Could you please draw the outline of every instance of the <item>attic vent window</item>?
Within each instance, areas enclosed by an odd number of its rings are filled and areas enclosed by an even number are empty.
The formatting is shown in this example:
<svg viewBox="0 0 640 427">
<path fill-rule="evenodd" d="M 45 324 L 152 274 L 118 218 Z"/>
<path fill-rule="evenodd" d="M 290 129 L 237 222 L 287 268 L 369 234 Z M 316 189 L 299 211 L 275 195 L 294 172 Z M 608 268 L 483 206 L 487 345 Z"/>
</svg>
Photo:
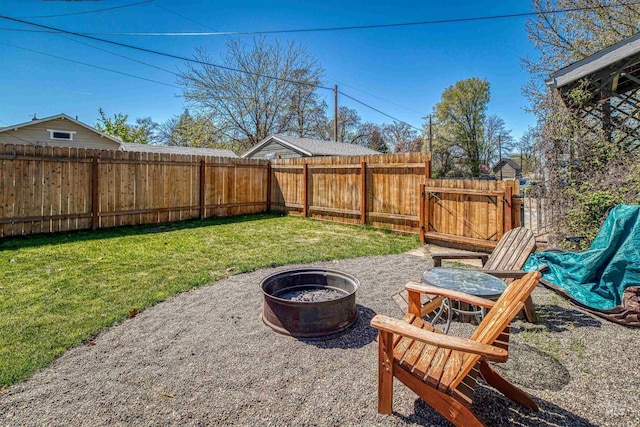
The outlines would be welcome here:
<svg viewBox="0 0 640 427">
<path fill-rule="evenodd" d="M 77 132 L 69 131 L 55 130 L 47 129 L 50 134 L 50 139 L 57 140 L 73 140 L 73 135 Z"/>
</svg>

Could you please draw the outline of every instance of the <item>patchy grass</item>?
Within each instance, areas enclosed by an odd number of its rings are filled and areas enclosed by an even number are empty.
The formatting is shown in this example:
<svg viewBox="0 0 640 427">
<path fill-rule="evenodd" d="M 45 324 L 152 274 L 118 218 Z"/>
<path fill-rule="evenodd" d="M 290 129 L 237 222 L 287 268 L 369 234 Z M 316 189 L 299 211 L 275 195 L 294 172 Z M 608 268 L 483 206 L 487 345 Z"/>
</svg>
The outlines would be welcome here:
<svg viewBox="0 0 640 427">
<path fill-rule="evenodd" d="M 545 330 L 543 329 L 536 328 L 532 329 L 524 329 L 521 334 L 522 339 L 527 343 L 534 346 L 540 350 L 559 360 L 562 358 L 562 346 L 559 340 L 556 339 Z"/>
<path fill-rule="evenodd" d="M 15 239 L 0 242 L 0 264 L 3 268 L 0 283 L 0 389 L 24 379 L 70 348 L 89 339 L 99 331 L 124 319 L 133 310 L 142 310 L 176 293 L 207 284 L 227 276 L 263 267 L 362 256 L 401 253 L 418 245 L 417 238 L 294 217 L 269 215 L 253 215 L 243 217 L 124 228 Z"/>
</svg>

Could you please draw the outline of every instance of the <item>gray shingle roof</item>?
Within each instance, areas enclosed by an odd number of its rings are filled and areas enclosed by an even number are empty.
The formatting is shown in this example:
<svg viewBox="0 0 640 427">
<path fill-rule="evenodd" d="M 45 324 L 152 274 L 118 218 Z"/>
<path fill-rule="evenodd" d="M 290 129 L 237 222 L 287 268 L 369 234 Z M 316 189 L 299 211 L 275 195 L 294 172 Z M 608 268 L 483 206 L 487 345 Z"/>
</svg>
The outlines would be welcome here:
<svg viewBox="0 0 640 427">
<path fill-rule="evenodd" d="M 278 138 L 286 141 L 293 145 L 297 146 L 315 155 L 354 155 L 379 154 L 379 152 L 359 145 L 328 141 L 294 137 L 282 135 L 273 135 Z"/>
<path fill-rule="evenodd" d="M 520 170 L 521 169 L 520 165 L 510 158 L 503 158 L 500 162 L 493 167 L 493 171 L 496 172 L 500 169 L 501 165 L 505 164 L 509 164 L 512 168 L 516 170 Z"/>
<path fill-rule="evenodd" d="M 313 156 L 341 156 L 362 155 L 381 154 L 380 152 L 358 145 L 338 142 L 295 137 L 278 134 L 269 136 L 246 152 L 240 157 L 247 157 L 260 148 L 268 143 L 273 139 L 281 143 L 286 144 L 303 153 Z"/>
<path fill-rule="evenodd" d="M 225 149 L 195 148 L 197 147 L 168 146 L 131 143 L 121 143 L 123 147 L 124 151 L 135 152 L 160 153 L 183 155 L 210 156 L 224 157 L 239 158 L 233 151 Z"/>
</svg>

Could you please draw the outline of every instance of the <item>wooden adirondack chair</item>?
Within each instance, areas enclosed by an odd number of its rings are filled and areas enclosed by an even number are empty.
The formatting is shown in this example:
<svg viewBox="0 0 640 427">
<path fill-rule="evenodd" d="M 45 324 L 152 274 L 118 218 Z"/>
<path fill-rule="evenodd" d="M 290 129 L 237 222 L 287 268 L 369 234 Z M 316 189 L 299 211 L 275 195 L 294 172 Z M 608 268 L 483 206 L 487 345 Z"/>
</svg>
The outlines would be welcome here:
<svg viewBox="0 0 640 427">
<path fill-rule="evenodd" d="M 508 283 L 527 274 L 521 270 L 529 256 L 536 248 L 536 240 L 533 232 L 529 229 L 523 227 L 519 227 L 511 230 L 504 234 L 496 246 L 493 252 L 489 255 L 485 253 L 470 253 L 438 254 L 432 255 L 434 266 L 440 267 L 443 259 L 481 259 L 483 263 L 482 271 L 503 279 Z M 536 316 L 532 300 L 530 296 L 525 303 L 524 310 L 526 319 L 531 322 L 536 322 Z"/>
<path fill-rule="evenodd" d="M 489 384 L 517 403 L 533 410 L 538 410 L 537 404 L 524 392 L 498 374 L 487 362 L 506 362 L 508 354 L 509 325 L 538 283 L 541 276 L 540 272 L 532 272 L 510 284 L 499 299 L 495 302 L 462 293 L 411 282 L 407 287 L 410 294 L 410 312 L 401 320 L 377 314 L 371 321 L 371 326 L 378 329 L 379 356 L 378 413 L 392 414 L 393 377 L 395 377 L 456 426 L 484 426 L 470 409 L 473 399 L 478 373 Z M 435 294 L 491 309 L 469 339 L 445 335 L 420 319 L 419 314 L 419 293 Z"/>
</svg>

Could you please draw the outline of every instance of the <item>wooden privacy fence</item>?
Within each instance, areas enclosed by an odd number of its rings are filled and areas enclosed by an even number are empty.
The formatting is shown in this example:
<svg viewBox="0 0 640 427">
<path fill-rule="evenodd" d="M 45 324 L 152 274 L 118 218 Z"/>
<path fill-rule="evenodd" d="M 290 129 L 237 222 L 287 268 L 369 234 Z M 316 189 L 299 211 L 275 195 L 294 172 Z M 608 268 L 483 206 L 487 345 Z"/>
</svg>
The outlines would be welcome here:
<svg viewBox="0 0 640 427">
<path fill-rule="evenodd" d="M 517 181 L 430 180 L 430 158 L 428 154 L 411 153 L 407 154 L 282 159 L 271 161 L 150 153 L 141 153 L 47 147 L 0 145 L 0 237 L 175 221 L 216 216 L 228 216 L 278 210 L 313 218 L 350 224 L 359 224 L 405 232 L 421 233 L 422 240 L 490 250 L 507 230 L 521 224 Z"/>
<path fill-rule="evenodd" d="M 418 233 L 419 229 L 419 195 L 416 190 L 430 174 L 430 158 L 428 154 L 411 153 L 407 154 L 281 159 L 272 161 L 271 202 L 272 209 L 324 220 L 353 224 L 365 224 L 397 231 Z"/>
<path fill-rule="evenodd" d="M 422 198 L 421 209 L 421 240 L 473 249 L 492 250 L 505 232 L 521 224 L 520 212 L 519 183 L 515 180 L 493 181 L 434 179 L 427 179 L 421 187 L 420 192 Z"/>
<path fill-rule="evenodd" d="M 142 153 L 14 145 L 0 145 L 0 236 L 22 235 L 150 223 L 157 223 L 214 216 L 227 216 L 268 211 L 269 161 L 151 153 Z"/>
</svg>

